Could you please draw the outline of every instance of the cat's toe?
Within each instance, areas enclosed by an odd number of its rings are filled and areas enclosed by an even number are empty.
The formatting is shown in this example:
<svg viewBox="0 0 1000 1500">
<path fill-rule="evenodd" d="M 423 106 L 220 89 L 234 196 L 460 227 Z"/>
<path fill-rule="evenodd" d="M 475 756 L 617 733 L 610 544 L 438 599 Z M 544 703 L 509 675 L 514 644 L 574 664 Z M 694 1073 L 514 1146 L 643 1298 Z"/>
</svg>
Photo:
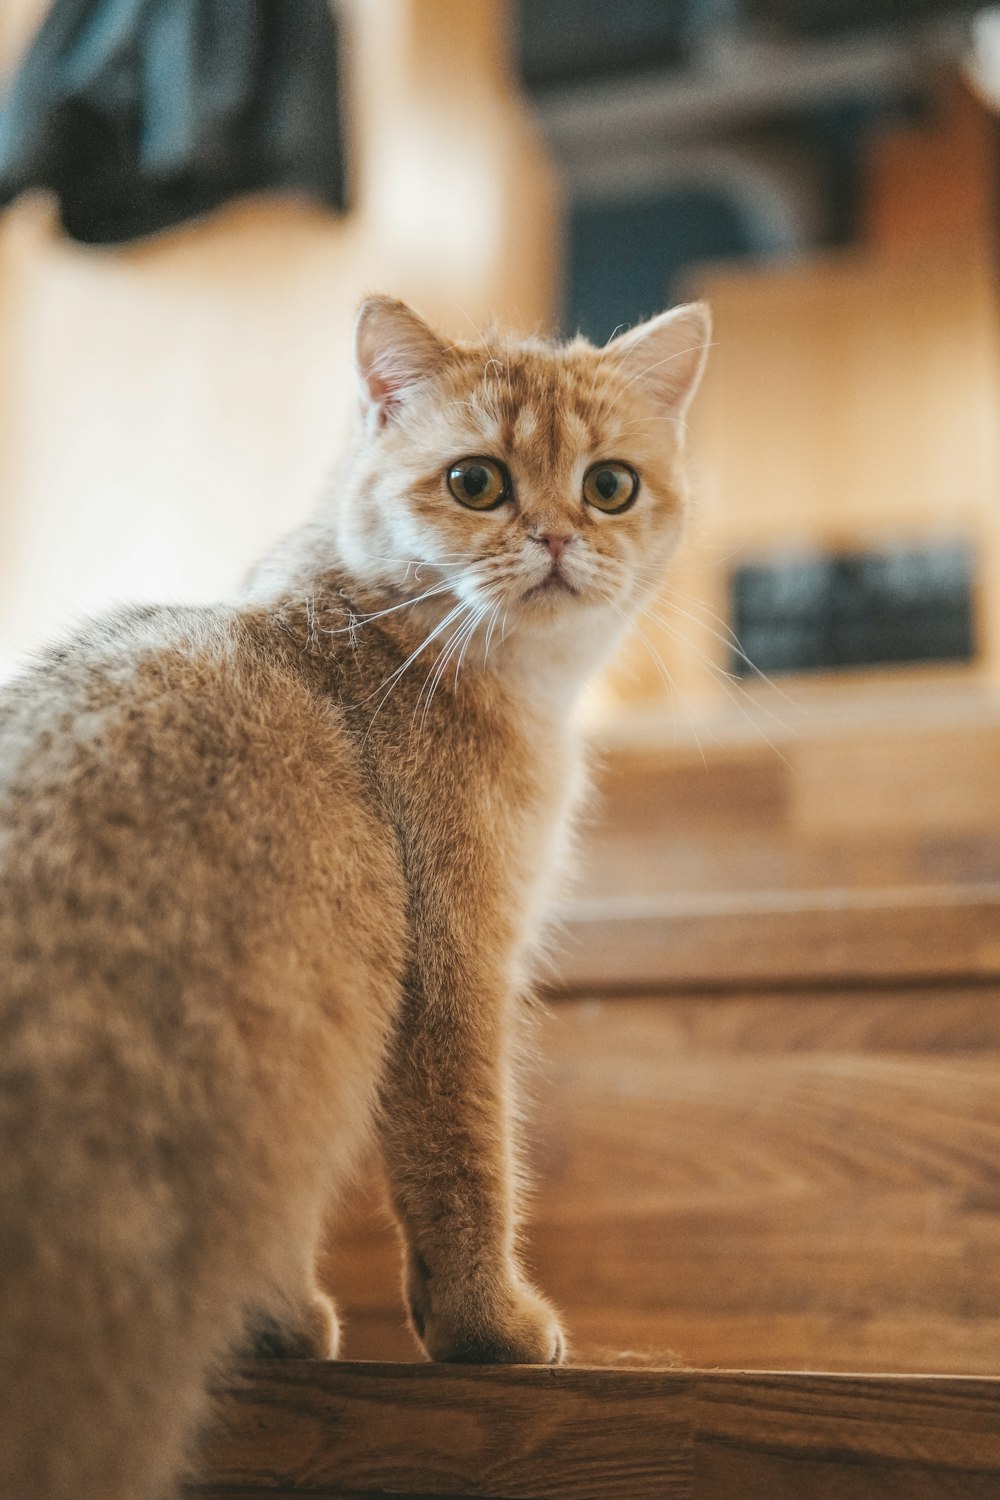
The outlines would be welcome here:
<svg viewBox="0 0 1000 1500">
<path fill-rule="evenodd" d="M 304 1301 L 291 1316 L 278 1316 L 255 1309 L 247 1320 L 246 1354 L 251 1358 L 280 1359 L 331 1359 L 336 1357 L 339 1340 L 339 1325 L 332 1302 L 323 1293 L 316 1293 Z"/>
<path fill-rule="evenodd" d="M 560 1364 L 565 1360 L 567 1346 L 565 1334 L 554 1311 L 543 1298 L 526 1289 L 515 1294 L 500 1308 L 493 1306 L 488 1310 L 466 1308 L 454 1317 L 424 1316 L 421 1341 L 431 1359 L 440 1362 L 487 1364 Z"/>
<path fill-rule="evenodd" d="M 560 1364 L 566 1359 L 567 1343 L 566 1336 L 552 1307 L 542 1298 L 532 1294 L 524 1298 L 514 1318 L 509 1334 L 509 1343 L 512 1351 L 508 1362 L 517 1363 Z"/>
</svg>

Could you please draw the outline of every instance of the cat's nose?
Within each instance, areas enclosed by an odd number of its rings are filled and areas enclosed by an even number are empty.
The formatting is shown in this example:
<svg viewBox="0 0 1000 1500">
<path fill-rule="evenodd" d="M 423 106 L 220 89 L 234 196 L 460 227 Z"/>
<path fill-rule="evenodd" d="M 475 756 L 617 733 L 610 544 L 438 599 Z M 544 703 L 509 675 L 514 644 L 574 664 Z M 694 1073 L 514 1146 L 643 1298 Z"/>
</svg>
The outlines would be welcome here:
<svg viewBox="0 0 1000 1500">
<path fill-rule="evenodd" d="M 564 550 L 573 539 L 573 533 L 547 533 L 536 534 L 533 539 L 548 550 L 554 562 L 558 562 Z"/>
</svg>

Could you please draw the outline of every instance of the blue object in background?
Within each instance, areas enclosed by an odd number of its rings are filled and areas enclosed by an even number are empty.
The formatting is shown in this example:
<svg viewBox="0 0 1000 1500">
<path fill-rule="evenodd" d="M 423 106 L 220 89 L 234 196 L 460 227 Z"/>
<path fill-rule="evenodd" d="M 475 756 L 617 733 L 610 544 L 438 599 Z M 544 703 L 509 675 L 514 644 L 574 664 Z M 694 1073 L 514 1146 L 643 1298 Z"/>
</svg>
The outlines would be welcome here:
<svg viewBox="0 0 1000 1500">
<path fill-rule="evenodd" d="M 598 344 L 605 344 L 619 325 L 635 325 L 679 298 L 677 283 L 682 272 L 693 264 L 718 259 L 741 258 L 753 252 L 752 235 L 734 200 L 712 190 L 681 186 L 657 196 L 636 200 L 579 203 L 570 210 L 567 239 L 569 252 L 563 322 L 566 332 L 581 332 Z"/>
</svg>

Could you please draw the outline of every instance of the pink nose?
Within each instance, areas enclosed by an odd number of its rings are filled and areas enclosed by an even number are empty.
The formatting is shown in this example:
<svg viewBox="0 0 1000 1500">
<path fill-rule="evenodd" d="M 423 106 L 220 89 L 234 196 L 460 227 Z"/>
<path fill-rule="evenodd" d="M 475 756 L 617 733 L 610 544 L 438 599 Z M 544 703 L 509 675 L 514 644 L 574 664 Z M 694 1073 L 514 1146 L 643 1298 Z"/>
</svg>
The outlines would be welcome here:
<svg viewBox="0 0 1000 1500">
<path fill-rule="evenodd" d="M 534 539 L 549 551 L 553 561 L 557 563 L 565 549 L 573 539 L 573 534 L 564 534 L 544 533 L 537 535 Z"/>
</svg>

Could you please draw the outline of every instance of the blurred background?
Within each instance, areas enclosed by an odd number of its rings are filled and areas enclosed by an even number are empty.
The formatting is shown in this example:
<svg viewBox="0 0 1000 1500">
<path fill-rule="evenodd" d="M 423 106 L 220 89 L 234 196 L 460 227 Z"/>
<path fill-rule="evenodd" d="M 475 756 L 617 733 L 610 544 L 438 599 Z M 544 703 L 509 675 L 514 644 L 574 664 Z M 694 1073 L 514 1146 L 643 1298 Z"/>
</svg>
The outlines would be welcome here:
<svg viewBox="0 0 1000 1500">
<path fill-rule="evenodd" d="M 518 329 L 582 330 L 596 340 L 694 293 L 712 300 L 717 336 L 690 430 L 697 515 L 675 568 L 591 706 L 605 810 L 589 831 L 555 986 L 564 997 L 542 1024 L 534 1261 L 588 1358 L 670 1349 L 696 1364 L 985 1372 L 1000 1369 L 1000 450 L 999 145 L 1000 7 L 935 0 L 326 0 L 322 0 L 2 0 L 0 41 L 0 671 L 81 614 L 124 599 L 209 600 L 224 595 L 271 540 L 307 515 L 340 448 L 354 402 L 348 335 L 362 294 L 390 289 L 457 337 L 497 319 Z M 347 1304 L 349 1355 L 411 1357 L 377 1185 L 363 1187 L 331 1250 L 330 1280 Z"/>
<path fill-rule="evenodd" d="M 596 340 L 696 291 L 713 299 L 719 341 L 695 419 L 696 526 L 674 579 L 677 608 L 666 625 L 643 622 L 652 647 L 631 649 L 613 685 L 612 702 L 659 709 L 669 673 L 679 707 L 700 722 L 752 668 L 727 638 L 732 629 L 760 671 L 811 673 L 947 662 L 949 672 L 995 676 L 1000 648 L 998 471 L 997 146 L 993 89 L 1000 89 L 1000 10 L 939 0 L 541 0 L 347 0 L 272 7 L 243 0 L 6 0 L 0 15 L 0 64 L 7 81 L 0 131 L 0 605 L 0 662 L 10 663 L 73 617 L 123 598 L 208 599 L 225 592 L 260 550 L 310 509 L 341 444 L 353 398 L 347 352 L 351 313 L 365 291 L 391 288 L 457 335 L 497 318 L 517 327 L 583 331 Z"/>
</svg>

